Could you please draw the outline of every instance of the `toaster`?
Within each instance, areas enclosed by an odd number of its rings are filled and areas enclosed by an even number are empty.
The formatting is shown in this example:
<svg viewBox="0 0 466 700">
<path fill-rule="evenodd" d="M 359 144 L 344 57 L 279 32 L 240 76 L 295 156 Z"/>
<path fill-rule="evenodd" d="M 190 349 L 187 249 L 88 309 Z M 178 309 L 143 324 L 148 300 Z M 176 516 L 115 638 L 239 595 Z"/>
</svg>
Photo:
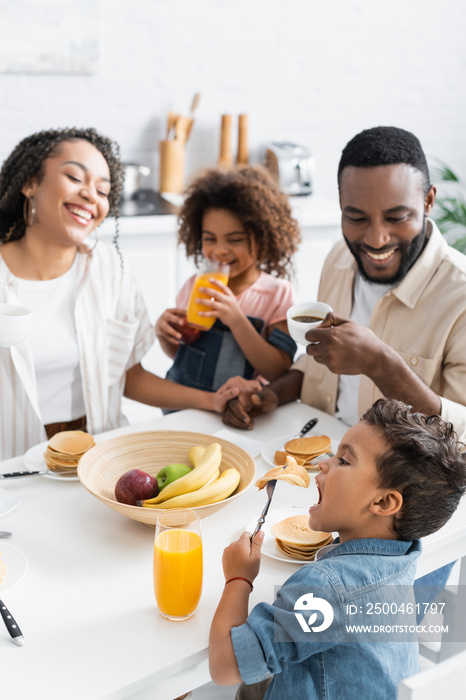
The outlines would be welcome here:
<svg viewBox="0 0 466 700">
<path fill-rule="evenodd" d="M 272 174 L 279 184 L 283 192 L 290 195 L 307 195 L 312 193 L 313 183 L 314 160 L 309 150 L 305 147 L 289 142 L 284 141 L 282 142 L 271 142 L 266 146 L 265 159 L 265 164 L 267 168 Z"/>
</svg>

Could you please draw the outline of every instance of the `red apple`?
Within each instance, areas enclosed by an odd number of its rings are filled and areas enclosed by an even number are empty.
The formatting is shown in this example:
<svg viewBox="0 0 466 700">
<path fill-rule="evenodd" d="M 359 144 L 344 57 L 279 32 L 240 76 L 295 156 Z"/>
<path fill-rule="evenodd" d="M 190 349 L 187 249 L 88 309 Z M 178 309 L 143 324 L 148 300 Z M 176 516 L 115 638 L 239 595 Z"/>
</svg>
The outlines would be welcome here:
<svg viewBox="0 0 466 700">
<path fill-rule="evenodd" d="M 130 505 L 138 505 L 138 501 L 152 498 L 158 495 L 159 488 L 156 477 L 152 476 L 145 472 L 139 469 L 133 469 L 124 473 L 118 480 L 115 487 L 115 497 L 117 501 Z"/>
</svg>

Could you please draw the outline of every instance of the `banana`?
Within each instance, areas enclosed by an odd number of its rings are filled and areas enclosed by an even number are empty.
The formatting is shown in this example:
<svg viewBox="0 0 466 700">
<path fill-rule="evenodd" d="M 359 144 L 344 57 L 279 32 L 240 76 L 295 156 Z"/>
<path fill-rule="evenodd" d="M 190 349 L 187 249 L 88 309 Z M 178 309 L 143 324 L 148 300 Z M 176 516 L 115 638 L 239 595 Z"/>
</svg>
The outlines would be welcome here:
<svg viewBox="0 0 466 700">
<path fill-rule="evenodd" d="M 240 474 L 238 470 L 234 468 L 229 468 L 220 474 L 219 478 L 212 483 L 192 492 L 183 494 L 169 499 L 161 503 L 155 504 L 151 501 L 144 501 L 142 505 L 145 507 L 159 509 L 182 508 L 188 508 L 216 503 L 225 499 L 233 493 L 240 481 Z"/>
<path fill-rule="evenodd" d="M 206 448 L 197 444 L 196 446 L 191 447 L 188 453 L 188 459 L 191 464 L 194 467 L 198 466 L 204 455 Z"/>
<path fill-rule="evenodd" d="M 218 469 L 206 483 L 202 488 L 201 486 L 202 489 L 208 486 L 217 480 L 220 476 L 220 472 Z"/>
<path fill-rule="evenodd" d="M 218 472 L 222 457 L 221 446 L 217 443 L 213 443 L 206 448 L 201 460 L 189 473 L 167 485 L 158 496 L 142 502 L 141 505 L 146 506 L 146 504 L 157 504 L 172 498 L 198 490 L 208 482 L 214 474 Z"/>
</svg>

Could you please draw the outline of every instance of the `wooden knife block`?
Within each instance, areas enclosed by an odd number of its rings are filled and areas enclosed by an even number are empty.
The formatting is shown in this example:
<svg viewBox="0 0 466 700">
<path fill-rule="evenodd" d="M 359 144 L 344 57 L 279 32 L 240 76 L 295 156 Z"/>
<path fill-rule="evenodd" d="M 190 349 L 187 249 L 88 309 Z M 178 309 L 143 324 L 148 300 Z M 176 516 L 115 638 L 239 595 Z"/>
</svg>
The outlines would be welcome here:
<svg viewBox="0 0 466 700">
<path fill-rule="evenodd" d="M 182 193 L 184 188 L 185 151 L 183 141 L 176 139 L 164 140 L 159 142 L 159 191 L 170 193 Z"/>
</svg>

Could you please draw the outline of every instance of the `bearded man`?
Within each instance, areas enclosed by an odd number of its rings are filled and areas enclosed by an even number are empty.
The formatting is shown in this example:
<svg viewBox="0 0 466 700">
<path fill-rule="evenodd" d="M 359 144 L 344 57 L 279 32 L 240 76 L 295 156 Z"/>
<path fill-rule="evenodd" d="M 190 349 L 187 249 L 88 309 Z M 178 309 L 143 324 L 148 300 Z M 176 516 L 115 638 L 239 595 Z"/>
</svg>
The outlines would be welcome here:
<svg viewBox="0 0 466 700">
<path fill-rule="evenodd" d="M 287 372 L 257 393 L 243 385 L 240 398 L 230 401 L 224 415 L 224 422 L 238 428 L 252 428 L 254 416 L 296 399 L 332 414 L 351 426 L 380 397 L 396 398 L 427 414 L 437 414 L 453 424 L 460 439 L 466 440 L 466 257 L 449 246 L 430 217 L 437 189 L 431 184 L 426 159 L 419 140 L 411 133 L 395 127 L 377 127 L 360 132 L 344 147 L 338 169 L 338 180 L 344 240 L 337 243 L 327 257 L 322 271 L 318 298 L 334 309 L 320 326 L 308 332 L 306 351 Z"/>
</svg>

